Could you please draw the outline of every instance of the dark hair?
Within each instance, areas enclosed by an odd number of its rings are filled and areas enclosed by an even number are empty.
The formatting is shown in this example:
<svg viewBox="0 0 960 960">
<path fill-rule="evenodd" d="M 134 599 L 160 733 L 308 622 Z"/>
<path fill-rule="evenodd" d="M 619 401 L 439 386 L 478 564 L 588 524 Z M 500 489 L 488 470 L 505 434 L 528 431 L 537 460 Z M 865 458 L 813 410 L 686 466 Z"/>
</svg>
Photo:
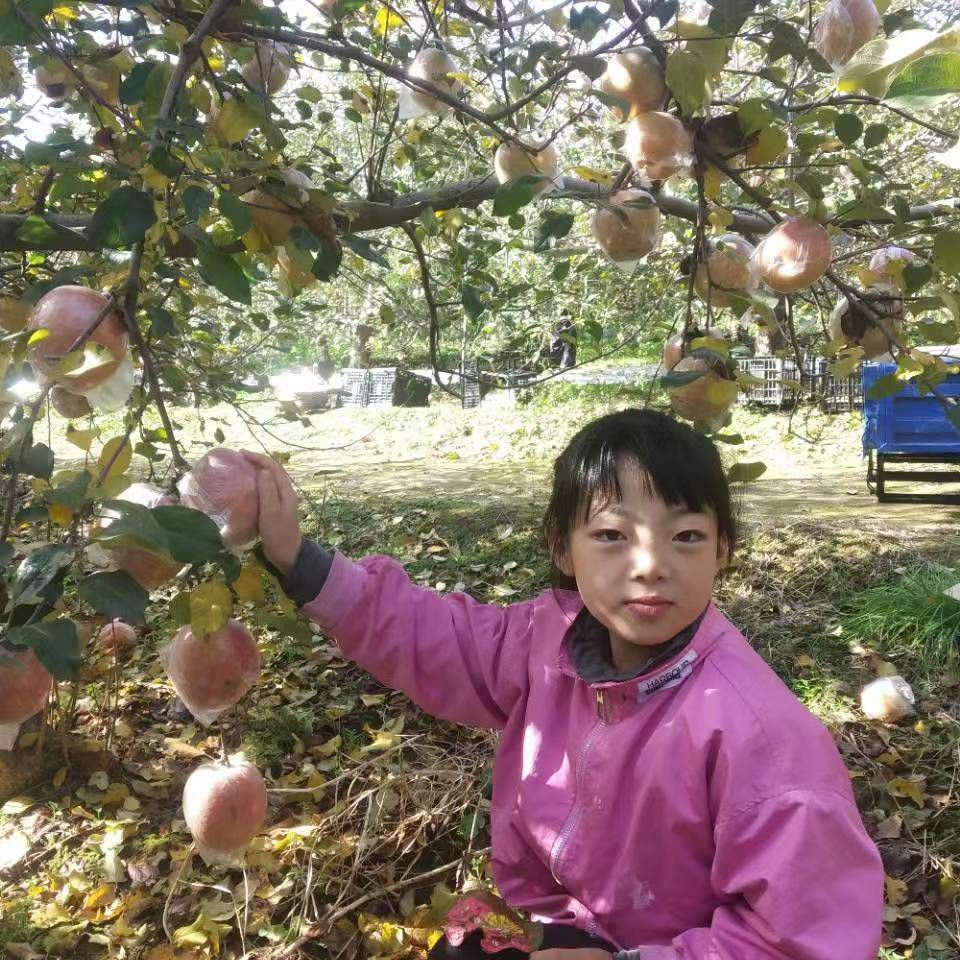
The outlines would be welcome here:
<svg viewBox="0 0 960 960">
<path fill-rule="evenodd" d="M 564 574 L 556 564 L 557 551 L 565 549 L 572 531 L 588 520 L 595 502 L 602 504 L 623 498 L 616 474 L 617 460 L 624 458 L 639 465 L 647 493 L 661 498 L 668 506 L 683 505 L 692 511 L 712 510 L 717 519 L 719 539 L 730 560 L 737 544 L 737 523 L 725 471 L 716 447 L 710 439 L 669 416 L 653 410 L 632 408 L 606 415 L 588 424 L 575 435 L 555 462 L 552 494 L 543 519 L 543 534 L 552 559 L 551 579 L 555 588 L 577 589 L 575 578 Z"/>
</svg>

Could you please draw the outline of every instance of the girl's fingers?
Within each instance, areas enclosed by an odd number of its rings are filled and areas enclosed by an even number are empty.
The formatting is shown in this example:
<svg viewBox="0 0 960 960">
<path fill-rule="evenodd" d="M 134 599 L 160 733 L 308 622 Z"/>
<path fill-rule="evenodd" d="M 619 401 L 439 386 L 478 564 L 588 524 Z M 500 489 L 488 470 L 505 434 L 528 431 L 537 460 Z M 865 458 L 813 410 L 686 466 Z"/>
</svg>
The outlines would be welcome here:
<svg viewBox="0 0 960 960">
<path fill-rule="evenodd" d="M 274 477 L 280 490 L 289 489 L 291 494 L 295 495 L 289 476 L 281 465 L 268 456 L 241 449 L 242 455 L 257 468 L 270 474 Z"/>
<path fill-rule="evenodd" d="M 261 516 L 265 510 L 275 510 L 279 507 L 281 500 L 280 494 L 276 480 L 272 472 L 266 470 L 262 470 L 257 474 Z"/>
</svg>

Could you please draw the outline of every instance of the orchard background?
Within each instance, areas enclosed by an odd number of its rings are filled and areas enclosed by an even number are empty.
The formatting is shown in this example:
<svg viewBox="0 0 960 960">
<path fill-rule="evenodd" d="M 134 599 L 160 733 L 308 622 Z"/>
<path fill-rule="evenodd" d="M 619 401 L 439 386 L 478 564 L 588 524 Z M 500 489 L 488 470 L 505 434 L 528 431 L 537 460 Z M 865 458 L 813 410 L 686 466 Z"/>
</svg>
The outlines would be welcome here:
<svg viewBox="0 0 960 960">
<path fill-rule="evenodd" d="M 957 404 L 939 390 L 948 369 L 936 348 L 960 342 L 960 14 L 953 0 L 551 2 L 388 0 L 0 1 L 0 561 L 0 805 L 0 951 L 13 957 L 426 956 L 456 889 L 485 882 L 491 738 L 429 719 L 341 659 L 327 638 L 300 620 L 255 552 L 255 506 L 225 448 L 265 450 L 286 464 L 303 496 L 304 530 L 351 555 L 390 552 L 424 585 L 502 603 L 535 595 L 548 581 L 538 525 L 551 458 L 578 426 L 601 412 L 639 404 L 674 410 L 721 443 L 748 519 L 747 544 L 718 601 L 798 694 L 833 729 L 887 872 L 884 957 L 945 958 L 960 951 L 960 816 L 955 798 L 960 716 L 957 633 L 955 509 L 876 506 L 864 491 L 859 414 L 825 416 L 806 403 L 779 414 L 736 403 L 754 384 L 737 358 L 827 356 L 838 378 L 879 355 L 896 361 L 879 394 L 918 384 L 960 431 Z M 320 363 L 342 368 L 373 357 L 376 364 L 429 368 L 435 381 L 429 409 L 304 411 L 272 391 L 270 377 Z M 191 773 L 243 751 L 252 763 L 253 838 L 227 838 L 228 857 L 212 856 L 181 797 Z M 546 362 L 552 339 L 572 321 L 582 366 L 655 365 L 624 385 L 575 386 Z M 868 681 L 897 674 L 914 686 L 915 712 L 885 721 L 864 716 L 857 694 Z M 505 359 L 535 374 L 517 405 L 493 404 Z M 476 370 L 488 400 L 464 410 L 460 369 Z"/>
</svg>

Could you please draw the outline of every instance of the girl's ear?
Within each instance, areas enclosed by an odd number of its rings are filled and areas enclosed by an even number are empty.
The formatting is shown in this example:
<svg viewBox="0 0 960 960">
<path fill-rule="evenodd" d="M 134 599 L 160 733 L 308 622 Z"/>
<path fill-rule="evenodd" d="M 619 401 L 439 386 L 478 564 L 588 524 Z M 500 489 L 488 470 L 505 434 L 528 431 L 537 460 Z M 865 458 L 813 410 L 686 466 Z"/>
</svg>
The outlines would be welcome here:
<svg viewBox="0 0 960 960">
<path fill-rule="evenodd" d="M 549 548 L 552 562 L 557 569 L 566 576 L 570 577 L 574 576 L 573 569 L 569 559 L 568 552 L 565 547 L 558 547 L 556 541 L 550 541 Z"/>
</svg>

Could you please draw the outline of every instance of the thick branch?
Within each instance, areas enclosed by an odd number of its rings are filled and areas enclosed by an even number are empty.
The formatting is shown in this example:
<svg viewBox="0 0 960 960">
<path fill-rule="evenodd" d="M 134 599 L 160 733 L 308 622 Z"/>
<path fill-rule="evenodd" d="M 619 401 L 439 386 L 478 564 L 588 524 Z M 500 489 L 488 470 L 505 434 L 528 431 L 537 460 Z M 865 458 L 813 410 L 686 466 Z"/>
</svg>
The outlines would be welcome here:
<svg viewBox="0 0 960 960">
<path fill-rule="evenodd" d="M 473 208 L 494 197 L 498 184 L 493 175 L 462 181 L 397 197 L 393 202 L 344 201 L 339 204 L 349 222 L 348 233 L 363 233 L 398 226 L 416 218 L 427 209 L 442 211 L 458 207 Z M 21 240 L 15 235 L 27 218 L 28 214 L 0 214 L 0 252 L 31 250 L 64 251 L 94 251 L 100 248 L 89 241 L 84 232 L 92 221 L 91 215 L 45 214 L 43 220 L 61 231 L 58 236 L 45 240 Z M 566 198 L 585 201 L 606 199 L 608 190 L 596 184 L 571 177 L 562 177 L 559 192 L 551 193 L 550 198 Z M 906 221 L 913 222 L 960 214 L 960 198 L 951 198 L 910 208 Z M 655 200 L 663 213 L 695 223 L 697 218 L 697 204 L 683 198 L 660 195 Z M 731 231 L 748 234 L 766 233 L 774 223 L 766 215 L 737 212 L 730 226 Z M 894 216 L 865 219 L 841 219 L 834 222 L 837 227 L 845 228 L 898 222 Z M 183 236 L 179 243 L 167 251 L 170 257 L 193 258 L 195 250 L 190 240 Z M 73 231 L 72 236 L 63 230 Z"/>
</svg>

